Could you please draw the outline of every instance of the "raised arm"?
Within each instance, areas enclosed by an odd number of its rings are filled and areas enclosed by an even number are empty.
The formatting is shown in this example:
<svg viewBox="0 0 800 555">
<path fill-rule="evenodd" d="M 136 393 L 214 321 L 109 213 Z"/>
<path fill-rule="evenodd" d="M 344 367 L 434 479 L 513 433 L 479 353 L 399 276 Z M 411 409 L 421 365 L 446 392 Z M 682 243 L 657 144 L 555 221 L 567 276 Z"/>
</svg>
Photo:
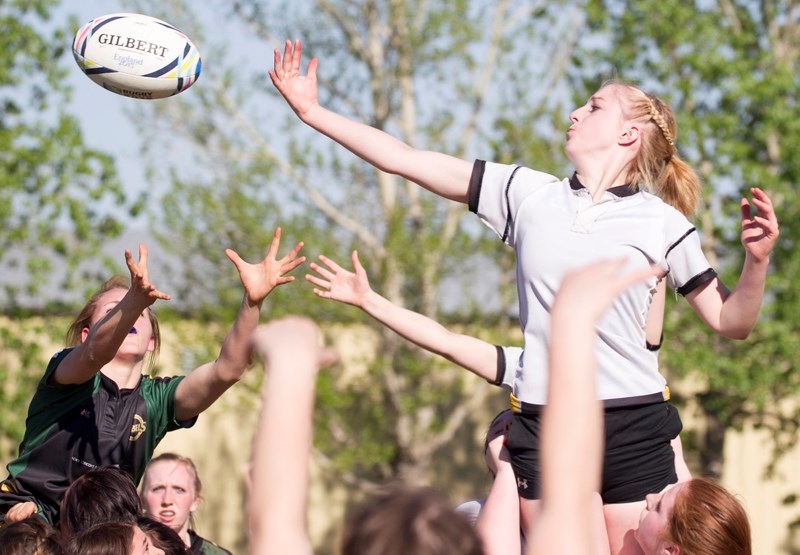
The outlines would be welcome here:
<svg viewBox="0 0 800 555">
<path fill-rule="evenodd" d="M 508 450 L 505 445 L 507 435 L 511 425 L 512 417 L 510 410 L 498 415 L 487 432 L 486 450 L 485 457 L 487 465 L 493 476 L 492 485 L 476 522 L 476 531 L 482 542 L 485 555 L 504 555 L 520 553 L 521 547 L 520 510 L 516 479 Z"/>
<path fill-rule="evenodd" d="M 415 149 L 381 130 L 348 119 L 322 107 L 318 101 L 316 70 L 318 66 L 318 59 L 312 59 L 309 63 L 306 77 L 301 75 L 302 44 L 299 39 L 293 44 L 287 39 L 282 57 L 279 49 L 274 50 L 274 69 L 268 73 L 274 85 L 302 121 L 335 141 L 375 167 L 385 172 L 398 175 L 418 184 L 436 194 L 445 198 L 466 203 L 468 187 L 472 169 L 471 163 L 449 155 Z"/>
<path fill-rule="evenodd" d="M 307 501 L 309 482 L 309 463 L 312 438 L 312 422 L 315 384 L 318 369 L 334 360 L 332 353 L 321 348 L 318 329 L 309 319 L 290 316 L 259 327 L 253 337 L 254 347 L 264 361 L 265 377 L 262 392 L 262 409 L 253 446 L 252 487 L 249 500 L 250 555 L 299 555 L 312 553 L 306 526 Z"/>
<path fill-rule="evenodd" d="M 529 536 L 527 555 L 542 555 L 547 553 L 576 554 L 589 554 L 597 543 L 593 537 L 592 508 L 595 492 L 599 491 L 603 451 L 602 407 L 596 396 L 595 324 L 620 292 L 634 283 L 652 275 L 651 270 L 623 274 L 624 259 L 595 263 L 567 275 L 561 285 L 551 311 L 551 327 L 548 393 L 548 402 L 543 414 L 541 435 L 542 511 Z"/>
<path fill-rule="evenodd" d="M 751 188 L 752 202 L 745 198 L 741 198 L 741 240 L 745 250 L 745 260 L 740 277 L 734 289 L 730 292 L 720 280 L 716 279 L 687 295 L 686 299 L 708 326 L 721 335 L 733 339 L 744 339 L 749 335 L 757 321 L 764 294 L 771 253 L 779 236 L 779 226 L 770 197 L 759 188 Z M 754 207 L 757 214 L 751 213 Z"/>
<path fill-rule="evenodd" d="M 329 258 L 322 256 L 318 257 L 324 266 L 311 262 L 310 267 L 317 275 L 306 274 L 306 279 L 315 286 L 314 293 L 319 297 L 338 301 L 360 308 L 376 320 L 411 342 L 428 351 L 443 357 L 493 383 L 497 376 L 498 355 L 496 347 L 488 342 L 466 335 L 452 332 L 428 317 L 396 305 L 371 289 L 366 272 L 360 262 L 356 251 L 352 252 L 351 259 L 354 272 L 348 271 Z"/>
<path fill-rule="evenodd" d="M 277 228 L 265 258 L 257 264 L 246 263 L 234 250 L 228 249 L 224 252 L 237 269 L 245 292 L 236 318 L 223 343 L 218 358 L 193 370 L 179 385 L 175 395 L 177 420 L 187 420 L 196 416 L 206 409 L 228 389 L 241 378 L 252 359 L 252 335 L 258 324 L 262 302 L 275 287 L 292 282 L 294 277 L 286 275 L 304 262 L 305 258 L 298 256 L 303 244 L 299 243 L 283 258 L 277 259 L 280 243 L 281 229 Z"/>
<path fill-rule="evenodd" d="M 147 265 L 148 252 L 145 244 L 139 244 L 139 261 L 135 262 L 130 251 L 125 249 L 125 259 L 131 278 L 131 284 L 127 293 L 116 303 L 97 307 L 98 314 L 106 313 L 90 327 L 81 331 L 82 342 L 73 349 L 58 366 L 53 374 L 52 381 L 61 385 L 84 383 L 90 379 L 115 357 L 120 347 L 146 309 L 159 299 L 169 300 L 170 296 L 158 290 L 149 280 Z"/>
</svg>

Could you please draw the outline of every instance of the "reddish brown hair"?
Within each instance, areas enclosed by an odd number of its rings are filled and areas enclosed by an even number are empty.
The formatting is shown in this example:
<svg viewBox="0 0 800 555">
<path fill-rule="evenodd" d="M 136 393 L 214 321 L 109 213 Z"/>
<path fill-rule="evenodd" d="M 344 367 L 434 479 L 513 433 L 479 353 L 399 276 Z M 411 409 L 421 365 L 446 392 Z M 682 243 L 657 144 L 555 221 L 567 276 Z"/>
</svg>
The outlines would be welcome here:
<svg viewBox="0 0 800 555">
<path fill-rule="evenodd" d="M 750 524 L 746 513 L 740 502 L 722 486 L 711 480 L 703 478 L 694 478 L 685 484 L 676 496 L 671 517 L 665 530 L 665 540 L 678 546 L 684 555 L 752 555 L 752 545 Z"/>
</svg>

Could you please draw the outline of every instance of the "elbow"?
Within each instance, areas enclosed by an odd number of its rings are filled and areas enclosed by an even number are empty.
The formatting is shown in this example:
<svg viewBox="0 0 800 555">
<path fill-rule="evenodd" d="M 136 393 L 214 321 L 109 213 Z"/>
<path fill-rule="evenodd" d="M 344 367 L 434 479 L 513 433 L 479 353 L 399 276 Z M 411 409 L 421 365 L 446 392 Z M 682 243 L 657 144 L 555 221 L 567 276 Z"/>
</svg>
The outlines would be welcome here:
<svg viewBox="0 0 800 555">
<path fill-rule="evenodd" d="M 244 374 L 244 367 L 239 371 L 235 370 L 231 370 L 226 372 L 221 372 L 219 375 L 219 380 L 222 385 L 227 389 L 231 387 L 237 383 L 243 378 Z"/>
<path fill-rule="evenodd" d="M 252 359 L 244 360 L 237 360 L 222 356 L 214 362 L 214 374 L 219 382 L 229 387 L 237 383 L 243 378 L 246 371 L 252 362 Z"/>
<path fill-rule="evenodd" d="M 754 327 L 755 326 L 750 326 L 746 327 L 742 327 L 725 330 L 721 330 L 719 334 L 728 339 L 737 340 L 746 340 L 750 335 Z"/>
<path fill-rule="evenodd" d="M 741 331 L 733 336 L 732 339 L 737 340 L 746 340 L 750 335 L 751 330 L 752 332 L 752 328 L 750 329 Z"/>
</svg>

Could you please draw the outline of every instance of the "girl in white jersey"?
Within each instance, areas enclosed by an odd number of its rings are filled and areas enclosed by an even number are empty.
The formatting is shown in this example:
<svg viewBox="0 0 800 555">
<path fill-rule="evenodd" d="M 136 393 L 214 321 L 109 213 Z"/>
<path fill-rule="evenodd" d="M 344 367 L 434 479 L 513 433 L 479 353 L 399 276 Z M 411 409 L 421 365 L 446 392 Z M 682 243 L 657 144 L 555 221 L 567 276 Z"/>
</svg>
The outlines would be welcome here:
<svg viewBox="0 0 800 555">
<path fill-rule="evenodd" d="M 508 439 L 517 478 L 523 521 L 528 529 L 539 507 L 538 420 L 547 395 L 547 346 L 550 307 L 563 276 L 576 267 L 601 258 L 625 256 L 631 271 L 654 263 L 662 269 L 670 286 L 683 295 L 709 327 L 724 337 L 739 339 L 747 338 L 758 317 L 771 252 L 778 237 L 778 224 L 768 194 L 752 187 L 752 200 L 742 199 L 742 240 L 746 254 L 740 278 L 732 292 L 720 281 L 703 254 L 695 228 L 675 206 L 693 206 L 698 196 L 698 181 L 693 171 L 678 158 L 674 142 L 677 135 L 673 113 L 662 101 L 624 83 L 605 86 L 571 114 L 565 151 L 576 170 L 571 178 L 562 179 L 526 168 L 481 162 L 472 163 L 440 153 L 417 150 L 379 130 L 347 119 L 324 108 L 318 102 L 316 79 L 317 60 L 310 60 L 307 77 L 300 74 L 301 44 L 287 41 L 283 55 L 276 49 L 271 81 L 302 120 L 383 171 L 404 177 L 445 198 L 466 203 L 516 251 L 521 324 L 525 335 L 525 351 L 517 373 L 511 405 L 517 413 Z M 597 325 L 598 396 L 606 405 L 606 456 L 601 491 L 612 554 L 640 552 L 628 532 L 635 529 L 646 495 L 677 481 L 669 442 L 682 427 L 675 411 L 665 400 L 669 397 L 654 354 L 644 347 L 646 314 L 658 280 L 653 277 L 624 291 Z"/>
<path fill-rule="evenodd" d="M 596 401 L 596 361 L 592 348 L 596 324 L 618 294 L 646 275 L 641 273 L 619 273 L 625 260 L 611 260 L 592 264 L 565 277 L 551 312 L 550 371 L 548 402 L 542 424 L 543 507 L 538 519 L 528 531 L 528 544 L 524 555 L 595 555 L 595 527 L 591 509 L 599 482 L 602 454 L 601 404 Z M 695 478 L 675 485 L 662 494 L 649 494 L 632 537 L 637 548 L 646 555 L 719 554 L 752 555 L 749 519 L 737 498 L 713 481 Z M 487 506 L 496 500 L 489 498 Z"/>
<path fill-rule="evenodd" d="M 477 338 L 450 331 L 437 322 L 425 316 L 393 303 L 372 289 L 365 269 L 361 264 L 357 251 L 351 253 L 352 272 L 324 255 L 319 256 L 320 264 L 312 262 L 309 267 L 315 274 L 306 274 L 306 280 L 315 286 L 314 293 L 319 297 L 352 305 L 361 309 L 373 318 L 421 348 L 450 360 L 491 383 L 511 391 L 519 358 L 522 352 L 522 348 L 497 346 Z M 477 531 L 483 542 L 486 555 L 516 553 L 520 551 L 518 498 L 516 481 L 506 455 L 500 456 L 500 451 L 507 453 L 504 442 L 509 430 L 504 427 L 498 432 L 496 420 L 489 427 L 484 452 L 487 464 L 495 478 L 490 495 L 491 505 L 487 510 L 482 510 L 480 500 L 469 504 L 470 520 L 477 523 Z M 646 343 L 648 351 L 657 351 L 661 342 L 665 294 L 662 281 L 647 314 Z M 680 438 L 676 436 L 671 442 L 675 455 L 675 469 L 680 482 L 691 478 L 683 457 Z M 602 515 L 602 504 L 597 496 L 591 505 L 597 512 L 597 529 L 595 533 L 601 547 L 607 543 Z"/>
</svg>

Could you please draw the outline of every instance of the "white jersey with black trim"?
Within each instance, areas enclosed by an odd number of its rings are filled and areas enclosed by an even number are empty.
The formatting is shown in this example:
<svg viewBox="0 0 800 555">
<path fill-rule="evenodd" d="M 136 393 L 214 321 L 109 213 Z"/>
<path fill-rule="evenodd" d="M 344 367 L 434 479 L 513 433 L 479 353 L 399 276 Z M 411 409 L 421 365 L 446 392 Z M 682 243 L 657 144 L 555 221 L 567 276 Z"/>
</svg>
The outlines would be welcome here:
<svg viewBox="0 0 800 555">
<path fill-rule="evenodd" d="M 469 207 L 516 252 L 520 322 L 526 341 L 514 381 L 514 395 L 522 402 L 539 405 L 546 403 L 548 363 L 547 349 L 550 323 L 549 311 L 564 274 L 600 259 L 626 257 L 630 270 L 656 264 L 666 272 L 668 285 L 683 295 L 717 276 L 701 249 L 698 233 L 686 217 L 654 195 L 622 186 L 608 189 L 597 202 L 575 177 L 562 179 L 524 167 L 479 161 L 475 163 L 469 191 Z M 598 397 L 605 401 L 657 394 L 665 390 L 665 379 L 659 374 L 657 354 L 646 349 L 645 332 L 646 317 L 658 281 L 654 277 L 632 287 L 621 295 L 598 324 Z"/>
<path fill-rule="evenodd" d="M 497 363 L 497 375 L 494 381 L 491 382 L 512 394 L 514 390 L 513 386 L 518 366 L 519 367 L 523 351 L 522 347 L 506 346 L 496 346 L 498 356 Z"/>
</svg>

